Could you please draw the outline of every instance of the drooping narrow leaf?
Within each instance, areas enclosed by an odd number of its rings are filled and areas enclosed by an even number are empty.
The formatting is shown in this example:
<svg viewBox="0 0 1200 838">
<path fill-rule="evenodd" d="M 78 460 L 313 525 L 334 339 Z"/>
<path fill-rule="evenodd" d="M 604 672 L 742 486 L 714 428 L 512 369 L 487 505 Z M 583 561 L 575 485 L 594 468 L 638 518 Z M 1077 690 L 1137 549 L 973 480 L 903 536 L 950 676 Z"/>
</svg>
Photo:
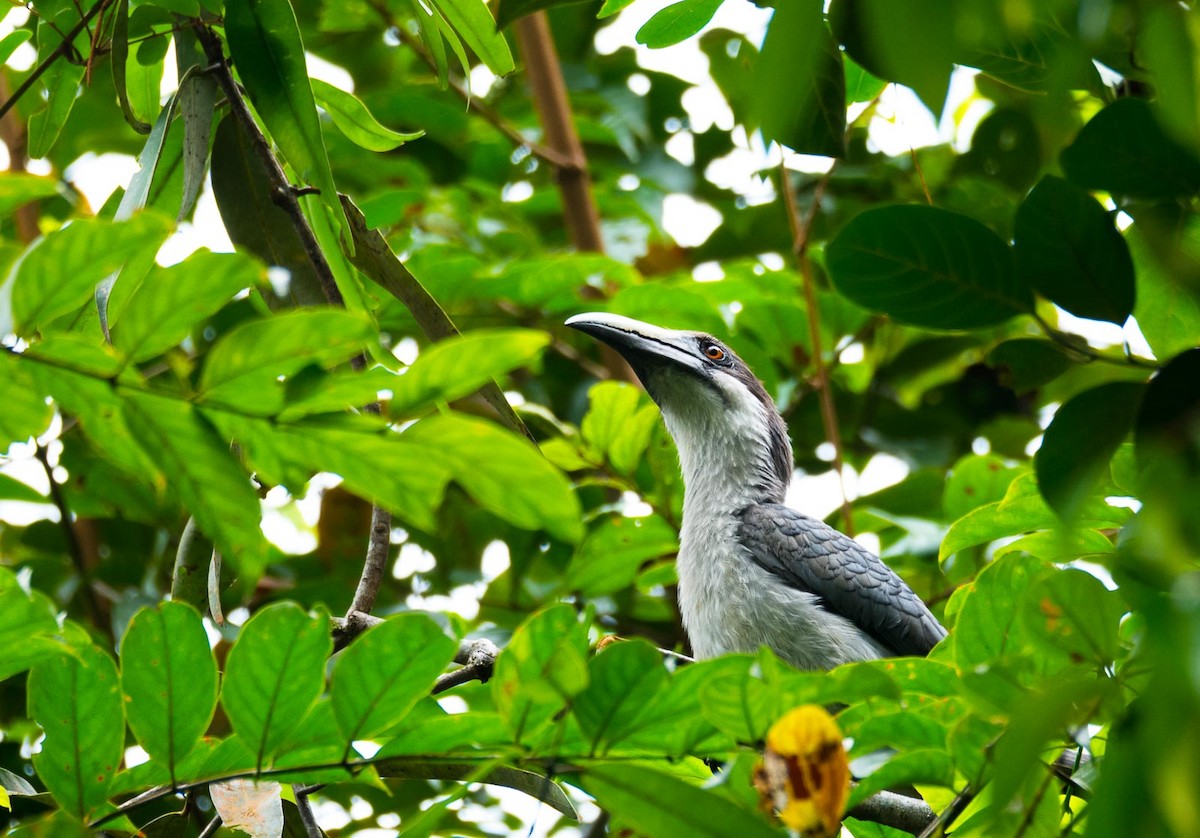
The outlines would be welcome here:
<svg viewBox="0 0 1200 838">
<path fill-rule="evenodd" d="M 638 42 L 653 49 L 673 45 L 689 38 L 698 33 L 713 17 L 724 0 L 681 0 L 659 10 L 638 30 L 636 37 Z"/>
<path fill-rule="evenodd" d="M 397 615 L 370 629 L 354 641 L 339 658 L 333 670 L 331 685 L 332 707 L 338 726 L 345 738 L 347 756 L 354 741 L 374 737 L 389 729 L 403 718 L 421 697 L 428 695 L 436 678 L 453 659 L 457 646 L 432 619 L 423 614 L 411 613 Z"/>
<path fill-rule="evenodd" d="M 272 413 L 282 407 L 283 391 L 278 377 L 289 375 L 309 364 L 327 364 L 343 361 L 360 350 L 370 338 L 374 330 L 369 320 L 343 309 L 315 308 L 284 313 L 243 323 L 221 338 L 208 354 L 198 387 L 202 399 L 238 404 L 254 412 Z"/>
<path fill-rule="evenodd" d="M 138 133 L 147 134 L 151 132 L 151 125 L 139 119 L 132 106 L 127 89 L 127 61 L 129 53 L 129 0 L 117 0 L 113 25 L 111 62 L 114 85 L 122 112 L 127 123 Z"/>
<path fill-rule="evenodd" d="M 935 329 L 969 329 L 995 325 L 1032 309 L 1032 295 L 1022 276 L 1017 273 L 1010 248 L 987 227 L 966 216 L 929 206 L 903 205 L 868 210 L 855 217 L 826 248 L 826 264 L 837 290 L 856 303 L 904 322 Z"/>
<path fill-rule="evenodd" d="M 140 445 L 169 477 L 171 487 L 181 502 L 195 517 L 200 527 L 220 548 L 227 561 L 236 561 L 240 570 L 248 577 L 255 579 L 265 552 L 265 543 L 260 527 L 259 502 L 247 476 L 214 430 L 191 404 L 177 399 L 147 394 L 129 394 L 124 401 L 125 413 Z"/>
<path fill-rule="evenodd" d="M 254 752 L 256 768 L 267 767 L 276 750 L 292 730 L 298 726 L 323 689 L 325 664 L 332 648 L 327 615 L 310 616 L 294 603 L 283 602 L 268 606 L 255 614 L 244 626 L 227 659 L 221 701 L 238 737 Z"/>
<path fill-rule="evenodd" d="M 284 157 L 303 179 L 320 190 L 322 200 L 339 219 L 344 219 L 329 163 L 306 67 L 304 49 L 297 21 L 289 0 L 247 0 L 230 4 L 225 11 L 225 29 L 231 55 L 252 102 Z"/>
<path fill-rule="evenodd" d="M 34 755 L 34 765 L 39 778 L 51 792 L 62 809 L 80 820 L 106 802 L 108 785 L 117 770 L 122 758 L 125 730 L 117 669 L 111 658 L 97 647 L 88 644 L 76 648 L 72 654 L 58 655 L 40 663 L 30 672 L 28 686 L 29 715 L 46 731 L 40 752 Z"/>
<path fill-rule="evenodd" d="M 1132 312 L 1135 300 L 1134 270 L 1128 246 L 1107 212 L 1087 192 L 1060 178 L 1046 175 L 1020 205 L 1015 221 L 1014 246 L 1019 268 L 1039 293 L 1076 316 L 1108 321 L 1121 326 Z"/>
<path fill-rule="evenodd" d="M 250 251 L 268 265 L 285 268 L 288 273 L 287 286 L 278 299 L 272 294 L 265 294 L 268 304 L 290 307 L 300 307 L 326 303 L 325 298 L 310 260 L 288 215 L 272 198 L 272 186 L 267 171 L 235 119 L 227 115 L 218 125 L 213 142 L 211 173 L 213 191 L 222 221 L 233 243 Z"/>
<path fill-rule="evenodd" d="M 486 4 L 480 0 L 437 0 L 431 4 L 441 13 L 463 40 L 495 75 L 508 75 L 515 67 L 507 42 L 498 29 Z"/>
<path fill-rule="evenodd" d="M 166 237 L 170 225 L 166 219 L 154 213 L 142 212 L 124 222 L 116 223 L 93 219 L 79 219 L 45 237 L 30 248 L 18 267 L 13 281 L 12 304 L 15 326 L 19 334 L 27 335 L 44 328 L 54 319 L 77 309 L 92 295 L 96 285 L 106 276 L 116 270 L 129 259 L 145 251 L 153 255 Z"/>
<path fill-rule="evenodd" d="M 178 94 L 179 108 L 184 130 L 183 153 L 183 194 L 176 220 L 181 220 L 190 213 L 204 183 L 217 96 L 218 86 L 210 74 L 192 71 L 193 66 L 202 69 L 206 62 L 193 33 L 185 28 L 176 33 L 174 39 L 178 72 L 181 81 Z"/>
<path fill-rule="evenodd" d="M 240 290 L 255 287 L 264 280 L 264 269 L 253 258 L 237 253 L 219 253 L 200 252 L 173 266 L 165 268 L 155 266 L 143 281 L 126 293 L 124 284 L 117 285 L 109 303 L 113 322 L 113 347 L 132 361 L 138 362 L 154 357 L 182 341 L 196 324 L 215 313 Z"/>
<path fill-rule="evenodd" d="M 126 60 L 126 85 L 130 109 L 141 121 L 151 123 L 157 120 L 160 110 L 161 88 L 167 50 L 170 42 L 167 34 L 174 23 L 169 11 L 156 4 L 141 3 L 131 10 L 128 28 L 129 48 Z"/>
<path fill-rule="evenodd" d="M 1042 445 L 1034 459 L 1039 488 L 1047 502 L 1063 519 L 1072 520 L 1108 474 L 1110 461 L 1118 448 L 1132 430 L 1145 385 L 1133 382 L 1110 382 L 1086 391 L 1069 400 L 1059 408 L 1045 433 Z"/>
<path fill-rule="evenodd" d="M 177 779 L 176 768 L 198 741 L 207 728 L 217 704 L 217 669 L 199 613 L 189 606 L 175 602 L 164 602 L 156 609 L 143 609 L 134 616 L 121 641 L 121 682 L 129 724 L 139 743 L 153 759 L 164 762 L 173 783 Z"/>
<path fill-rule="evenodd" d="M 353 95 L 319 79 L 310 79 L 317 103 L 326 111 L 343 134 L 358 145 L 369 150 L 380 152 L 391 150 L 424 135 L 423 131 L 408 133 L 395 132 L 381 125 L 370 112 L 362 101 Z"/>
</svg>

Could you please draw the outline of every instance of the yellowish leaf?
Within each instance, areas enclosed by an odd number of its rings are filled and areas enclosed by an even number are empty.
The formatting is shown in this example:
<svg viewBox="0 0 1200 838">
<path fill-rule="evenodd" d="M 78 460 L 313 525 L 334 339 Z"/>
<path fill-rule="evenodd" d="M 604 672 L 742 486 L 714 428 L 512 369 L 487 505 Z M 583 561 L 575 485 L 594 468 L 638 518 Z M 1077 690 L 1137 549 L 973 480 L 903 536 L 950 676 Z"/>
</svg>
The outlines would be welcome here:
<svg viewBox="0 0 1200 838">
<path fill-rule="evenodd" d="M 830 838 L 837 835 L 849 790 L 850 773 L 840 731 L 829 713 L 818 705 L 806 705 L 790 710 L 769 729 L 763 760 L 755 771 L 754 782 L 764 809 L 776 812 L 783 823 L 807 838 Z"/>
</svg>

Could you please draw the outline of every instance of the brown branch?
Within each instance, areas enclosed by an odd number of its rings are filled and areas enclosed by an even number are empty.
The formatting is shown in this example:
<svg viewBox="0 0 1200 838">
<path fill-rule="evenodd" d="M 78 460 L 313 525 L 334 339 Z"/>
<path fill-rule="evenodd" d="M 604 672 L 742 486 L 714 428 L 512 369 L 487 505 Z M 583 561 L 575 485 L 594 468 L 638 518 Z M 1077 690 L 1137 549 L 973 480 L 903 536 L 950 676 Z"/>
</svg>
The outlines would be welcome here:
<svg viewBox="0 0 1200 838">
<path fill-rule="evenodd" d="M 780 187 L 793 238 L 793 252 L 801 275 L 806 304 L 807 322 L 820 401 L 821 415 L 826 438 L 834 448 L 833 465 L 838 476 L 841 492 L 841 507 L 844 531 L 853 538 L 855 532 L 852 512 L 845 486 L 843 453 L 838 421 L 829 372 L 826 366 L 821 345 L 819 311 L 811 262 L 808 255 L 808 243 L 812 225 L 833 171 L 833 167 L 817 182 L 808 212 L 802 221 L 799 216 L 789 174 L 785 162 L 780 160 Z"/>
<path fill-rule="evenodd" d="M 87 28 L 93 18 L 108 6 L 113 0 L 100 0 L 64 35 L 59 45 L 40 62 L 9 97 L 0 106 L 0 118 L 4 117 L 20 99 L 48 70 L 57 60 L 75 51 L 74 39 Z"/>
<path fill-rule="evenodd" d="M 590 180 L 585 153 L 575 127 L 558 57 L 547 18 L 543 12 L 537 12 L 516 22 L 514 27 L 536 108 L 540 116 L 548 146 L 565 159 L 565 165 L 556 167 L 556 178 L 563 202 L 564 214 L 571 240 L 578 251 L 603 253 L 604 249 L 598 212 L 590 190 Z"/>
<path fill-rule="evenodd" d="M 347 616 L 357 613 L 369 614 L 373 608 L 386 571 L 391 542 L 391 514 L 375 505 L 372 510 L 372 517 L 368 548 L 363 568 L 357 588 L 347 612 Z"/>
</svg>

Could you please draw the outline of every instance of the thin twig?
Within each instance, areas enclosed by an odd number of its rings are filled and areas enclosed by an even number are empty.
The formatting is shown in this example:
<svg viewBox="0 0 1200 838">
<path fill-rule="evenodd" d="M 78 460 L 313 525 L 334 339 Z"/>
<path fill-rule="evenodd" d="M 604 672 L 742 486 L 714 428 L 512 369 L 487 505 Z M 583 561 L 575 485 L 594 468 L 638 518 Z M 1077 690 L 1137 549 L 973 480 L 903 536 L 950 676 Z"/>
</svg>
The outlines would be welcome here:
<svg viewBox="0 0 1200 838">
<path fill-rule="evenodd" d="M 1063 332 L 1051 325 L 1035 311 L 1032 316 L 1047 337 L 1068 351 L 1081 356 L 1089 360 L 1119 366 L 1131 366 L 1153 370 L 1161 369 L 1161 365 L 1157 362 L 1134 355 L 1126 345 L 1124 357 L 1118 358 L 1104 354 L 1094 349 L 1083 340 L 1074 341 L 1068 333 Z"/>
<path fill-rule="evenodd" d="M 213 838 L 222 825 L 223 821 L 220 815 L 217 815 L 210 821 L 200 833 L 198 838 Z"/>
<path fill-rule="evenodd" d="M 8 98 L 0 106 L 0 119 L 4 116 L 56 61 L 74 50 L 74 40 L 89 24 L 92 19 L 110 4 L 113 0 L 102 0 L 93 6 L 63 38 L 59 45 L 39 63 Z"/>
<path fill-rule="evenodd" d="M 372 510 L 372 517 L 368 548 L 359 582 L 351 604 L 347 611 L 347 618 L 356 613 L 369 614 L 374 606 L 387 566 L 391 542 L 391 514 L 376 505 Z"/>
<path fill-rule="evenodd" d="M 809 235 L 824 192 L 832 175 L 833 167 L 817 182 L 809 209 L 804 219 L 800 219 L 785 161 L 780 160 L 780 186 L 793 238 L 793 252 L 801 275 L 806 304 L 807 322 L 819 394 L 821 413 L 826 438 L 833 447 L 834 457 L 833 464 L 840 483 L 842 520 L 844 531 L 853 538 L 855 531 L 851 507 L 847 496 L 844 474 L 844 461 L 838 421 L 829 372 L 826 366 L 821 345 L 819 310 L 811 264 L 808 254 Z"/>
<path fill-rule="evenodd" d="M 299 787 L 294 787 L 296 805 L 303 825 L 308 838 L 322 838 L 323 833 L 315 819 L 307 791 L 301 791 Z"/>
<path fill-rule="evenodd" d="M 34 453 L 36 458 L 42 466 L 49 483 L 51 499 L 59 511 L 60 525 L 72 563 L 80 579 L 80 584 L 85 602 L 94 624 L 98 627 L 103 627 L 104 612 L 92 586 L 83 548 L 73 525 L 73 517 L 61 488 L 54 476 L 53 469 L 49 462 L 47 450 L 39 443 L 35 448 Z"/>
</svg>

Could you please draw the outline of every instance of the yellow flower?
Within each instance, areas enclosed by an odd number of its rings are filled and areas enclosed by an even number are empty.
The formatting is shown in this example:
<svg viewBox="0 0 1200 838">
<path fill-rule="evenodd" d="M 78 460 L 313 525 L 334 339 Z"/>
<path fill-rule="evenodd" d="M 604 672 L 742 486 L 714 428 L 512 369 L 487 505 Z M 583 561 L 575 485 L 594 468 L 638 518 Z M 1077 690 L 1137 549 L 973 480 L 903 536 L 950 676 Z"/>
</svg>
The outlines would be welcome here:
<svg viewBox="0 0 1200 838">
<path fill-rule="evenodd" d="M 755 771 L 754 782 L 764 809 L 777 812 L 782 823 L 805 836 L 828 838 L 837 834 L 849 789 L 850 773 L 840 731 L 830 714 L 818 705 L 806 705 L 791 710 L 776 722 L 768 732 L 763 761 Z"/>
</svg>

